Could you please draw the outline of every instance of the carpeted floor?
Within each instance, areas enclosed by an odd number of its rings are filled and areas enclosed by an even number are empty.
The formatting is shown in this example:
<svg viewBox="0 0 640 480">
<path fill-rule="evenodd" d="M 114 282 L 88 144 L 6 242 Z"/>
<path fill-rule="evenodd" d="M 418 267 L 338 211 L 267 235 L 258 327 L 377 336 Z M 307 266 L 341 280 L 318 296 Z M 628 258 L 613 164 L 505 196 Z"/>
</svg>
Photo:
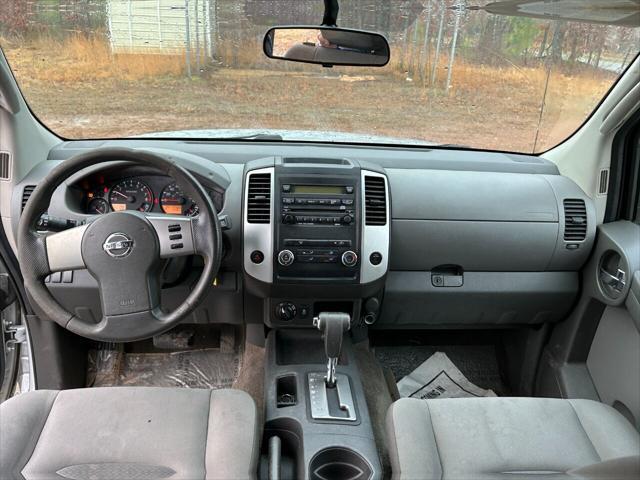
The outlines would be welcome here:
<svg viewBox="0 0 640 480">
<path fill-rule="evenodd" d="M 421 345 L 419 346 L 383 346 L 375 347 L 375 356 L 381 364 L 392 371 L 396 381 L 398 381 L 421 364 L 437 351 L 444 352 L 466 377 L 471 382 L 484 389 L 490 389 L 500 396 L 509 395 L 510 391 L 501 376 L 495 347 L 491 345 L 475 345 L 431 346 Z"/>
<path fill-rule="evenodd" d="M 265 354 L 265 348 L 246 342 L 244 348 L 242 360 L 239 373 L 233 384 L 233 388 L 239 389 L 245 391 L 254 399 L 260 418 L 260 426 L 264 421 L 264 398 Z"/>
<path fill-rule="evenodd" d="M 170 387 L 205 388 L 219 389 L 231 387 L 238 376 L 242 352 L 223 353 L 218 349 L 208 349 L 163 353 L 125 353 L 122 349 L 110 350 L 100 349 L 89 352 L 88 386 L 98 387 L 115 386 L 147 386 Z"/>
<path fill-rule="evenodd" d="M 106 343 L 96 344 L 96 348 L 89 351 L 87 379 L 87 386 L 94 387 L 121 386 L 142 386 L 204 388 L 213 389 L 230 388 L 235 385 L 242 372 L 244 351 L 243 338 L 239 329 L 230 325 L 211 326 L 207 325 L 182 325 L 153 339 L 128 344 Z"/>
<path fill-rule="evenodd" d="M 393 400 L 386 381 L 385 376 L 380 364 L 376 359 L 369 346 L 367 341 L 354 344 L 354 349 L 358 368 L 360 373 L 373 430 L 375 439 L 383 469 L 383 478 L 390 478 L 391 471 L 389 459 L 387 451 L 385 421 L 387 411 Z"/>
</svg>

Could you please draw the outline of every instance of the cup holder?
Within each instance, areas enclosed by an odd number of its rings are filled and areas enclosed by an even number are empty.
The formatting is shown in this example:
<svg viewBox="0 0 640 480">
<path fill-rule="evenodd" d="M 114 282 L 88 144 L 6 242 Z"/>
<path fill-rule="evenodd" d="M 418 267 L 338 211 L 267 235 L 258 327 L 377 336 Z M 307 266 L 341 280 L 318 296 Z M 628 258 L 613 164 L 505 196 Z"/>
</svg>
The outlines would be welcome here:
<svg viewBox="0 0 640 480">
<path fill-rule="evenodd" d="M 371 478 L 373 473 L 371 467 L 368 463 L 362 456 L 350 449 L 337 447 L 331 447 L 323 450 L 316 454 L 310 462 L 310 480 L 367 480 Z"/>
</svg>

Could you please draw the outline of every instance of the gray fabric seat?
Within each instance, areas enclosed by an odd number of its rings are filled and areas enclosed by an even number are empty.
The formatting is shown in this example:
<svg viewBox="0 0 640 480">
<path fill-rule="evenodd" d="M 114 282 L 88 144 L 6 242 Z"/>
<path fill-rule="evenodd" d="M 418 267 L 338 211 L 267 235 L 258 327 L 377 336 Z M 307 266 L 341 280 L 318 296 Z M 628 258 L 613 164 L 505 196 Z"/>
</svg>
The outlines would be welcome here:
<svg viewBox="0 0 640 480">
<path fill-rule="evenodd" d="M 236 479 L 255 478 L 259 451 L 259 439 L 256 407 L 251 397 L 243 391 L 137 387 L 116 387 L 55 391 L 42 390 L 19 395 L 0 405 L 0 478 L 5 479 L 143 479 Z"/>
<path fill-rule="evenodd" d="M 426 400 L 414 399 L 402 399 L 391 405 L 387 417 L 387 434 L 394 479 L 477 479 L 498 478 L 512 480 L 528 479 L 589 478 L 640 478 L 640 436 L 630 423 L 613 408 L 594 401 L 526 398 L 467 398 Z"/>
</svg>

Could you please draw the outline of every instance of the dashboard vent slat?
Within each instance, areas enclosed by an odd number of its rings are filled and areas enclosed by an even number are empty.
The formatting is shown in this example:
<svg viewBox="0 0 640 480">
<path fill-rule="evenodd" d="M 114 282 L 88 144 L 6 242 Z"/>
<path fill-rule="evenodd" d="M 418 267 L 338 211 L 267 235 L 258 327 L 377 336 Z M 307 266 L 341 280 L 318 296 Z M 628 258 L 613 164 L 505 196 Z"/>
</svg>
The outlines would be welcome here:
<svg viewBox="0 0 640 480">
<path fill-rule="evenodd" d="M 587 215 L 585 202 L 581 199 L 566 199 L 563 201 L 565 217 L 564 240 L 569 242 L 582 241 L 586 239 L 587 229 Z"/>
<path fill-rule="evenodd" d="M 21 211 L 23 211 L 31 195 L 35 189 L 37 187 L 34 185 L 26 185 L 23 190 L 22 196 Z"/>
<path fill-rule="evenodd" d="M 0 152 L 0 180 L 11 180 L 10 159 L 10 154 L 7 152 Z"/>
<path fill-rule="evenodd" d="M 248 223 L 270 224 L 271 220 L 271 173 L 256 173 L 254 174 L 249 174 L 247 210 L 247 219 Z"/>
<path fill-rule="evenodd" d="M 365 225 L 386 225 L 387 221 L 387 203 L 385 181 L 384 177 L 370 176 L 365 176 Z"/>
</svg>

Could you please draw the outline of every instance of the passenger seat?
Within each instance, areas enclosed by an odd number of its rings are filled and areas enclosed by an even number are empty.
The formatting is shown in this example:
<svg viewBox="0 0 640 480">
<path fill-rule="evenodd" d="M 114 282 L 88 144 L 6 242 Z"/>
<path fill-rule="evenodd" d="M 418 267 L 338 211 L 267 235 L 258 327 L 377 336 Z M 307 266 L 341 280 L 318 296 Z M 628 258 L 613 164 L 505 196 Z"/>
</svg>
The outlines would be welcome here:
<svg viewBox="0 0 640 480">
<path fill-rule="evenodd" d="M 394 479 L 489 479 L 500 478 L 506 480 L 576 478 L 588 479 L 623 478 L 640 478 L 640 435 L 624 417 L 611 407 L 594 401 L 533 398 L 476 398 L 423 400 L 406 398 L 393 403 L 387 414 L 387 434 Z"/>
</svg>

